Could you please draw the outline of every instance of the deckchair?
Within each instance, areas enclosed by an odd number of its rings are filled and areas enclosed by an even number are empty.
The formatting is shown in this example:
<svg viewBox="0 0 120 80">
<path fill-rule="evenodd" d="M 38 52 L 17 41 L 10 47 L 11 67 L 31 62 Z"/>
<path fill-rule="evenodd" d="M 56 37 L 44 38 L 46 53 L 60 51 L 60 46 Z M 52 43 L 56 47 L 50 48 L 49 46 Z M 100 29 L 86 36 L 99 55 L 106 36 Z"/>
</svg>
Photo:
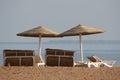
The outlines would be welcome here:
<svg viewBox="0 0 120 80">
<path fill-rule="evenodd" d="M 99 63 L 97 64 L 101 67 L 102 66 L 112 67 L 115 63 L 117 61 L 113 60 L 103 60 L 100 58 L 96 56 L 89 56 L 91 57 L 87 57 L 92 63 L 93 61 L 93 65 L 95 63 Z"/>
</svg>

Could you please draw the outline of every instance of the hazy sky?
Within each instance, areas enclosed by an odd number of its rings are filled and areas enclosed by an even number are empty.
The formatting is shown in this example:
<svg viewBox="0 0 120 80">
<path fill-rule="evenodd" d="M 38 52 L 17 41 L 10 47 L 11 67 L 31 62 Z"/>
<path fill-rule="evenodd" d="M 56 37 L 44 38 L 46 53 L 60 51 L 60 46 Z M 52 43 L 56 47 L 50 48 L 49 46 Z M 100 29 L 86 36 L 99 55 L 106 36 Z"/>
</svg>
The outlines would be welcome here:
<svg viewBox="0 0 120 80">
<path fill-rule="evenodd" d="M 9 41 L 9 42 L 18 41 L 18 42 L 23 41 L 36 41 L 36 39 L 32 38 L 25 38 L 16 36 L 17 33 L 33 28 L 39 26 L 44 26 L 48 28 L 56 31 L 61 33 L 79 24 L 86 25 L 92 27 L 98 28 L 106 30 L 106 32 L 104 33 L 91 36 L 86 36 L 82 39 L 99 40 L 120 40 L 120 0 L 0 0 L 0 42 L 4 42 Z M 74 37 L 72 37 L 76 39 L 78 38 Z"/>
</svg>

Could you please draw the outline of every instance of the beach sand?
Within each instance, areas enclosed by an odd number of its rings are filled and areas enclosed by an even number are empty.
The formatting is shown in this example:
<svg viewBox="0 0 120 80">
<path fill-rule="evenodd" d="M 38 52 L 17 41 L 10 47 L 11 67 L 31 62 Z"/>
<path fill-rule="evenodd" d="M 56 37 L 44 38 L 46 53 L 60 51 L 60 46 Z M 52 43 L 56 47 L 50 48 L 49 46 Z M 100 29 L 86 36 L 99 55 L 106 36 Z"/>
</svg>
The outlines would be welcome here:
<svg viewBox="0 0 120 80">
<path fill-rule="evenodd" d="M 119 66 L 115 66 L 117 67 L 107 68 L 108 67 L 95 68 L 79 67 L 0 67 L 0 80 L 120 80 L 120 68 Z"/>
</svg>

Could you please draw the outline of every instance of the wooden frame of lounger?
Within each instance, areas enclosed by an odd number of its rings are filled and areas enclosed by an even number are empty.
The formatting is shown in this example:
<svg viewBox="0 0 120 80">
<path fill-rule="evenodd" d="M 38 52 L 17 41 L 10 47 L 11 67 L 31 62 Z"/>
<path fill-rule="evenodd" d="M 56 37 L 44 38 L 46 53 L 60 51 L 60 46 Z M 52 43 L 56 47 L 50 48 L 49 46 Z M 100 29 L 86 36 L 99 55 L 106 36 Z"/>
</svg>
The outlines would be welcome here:
<svg viewBox="0 0 120 80">
<path fill-rule="evenodd" d="M 9 66 L 7 65 L 14 66 L 34 66 L 35 61 L 34 56 L 35 55 L 33 50 L 10 50 L 6 49 L 3 51 L 4 65 L 5 66 Z"/>
</svg>

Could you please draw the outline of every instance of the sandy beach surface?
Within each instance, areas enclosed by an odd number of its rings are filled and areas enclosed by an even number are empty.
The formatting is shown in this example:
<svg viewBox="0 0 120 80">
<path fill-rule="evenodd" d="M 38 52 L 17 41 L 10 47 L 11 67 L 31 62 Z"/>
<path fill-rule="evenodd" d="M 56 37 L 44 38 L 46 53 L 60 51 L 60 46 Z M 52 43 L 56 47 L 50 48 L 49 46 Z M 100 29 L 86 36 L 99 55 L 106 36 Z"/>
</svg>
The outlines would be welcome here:
<svg viewBox="0 0 120 80">
<path fill-rule="evenodd" d="M 117 67 L 107 68 L 108 67 L 95 68 L 79 67 L 0 67 L 0 80 L 120 80 L 120 68 L 119 66 L 115 66 Z"/>
</svg>

